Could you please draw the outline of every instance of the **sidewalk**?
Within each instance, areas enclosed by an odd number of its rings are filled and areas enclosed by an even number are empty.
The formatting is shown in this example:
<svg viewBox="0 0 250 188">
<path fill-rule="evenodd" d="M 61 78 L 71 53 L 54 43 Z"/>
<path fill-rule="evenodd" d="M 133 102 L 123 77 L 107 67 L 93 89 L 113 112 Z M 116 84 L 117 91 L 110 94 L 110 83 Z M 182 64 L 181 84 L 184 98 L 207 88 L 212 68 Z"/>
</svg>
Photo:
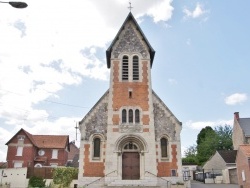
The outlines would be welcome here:
<svg viewBox="0 0 250 188">
<path fill-rule="evenodd" d="M 191 188 L 239 188 L 239 186 L 235 184 L 204 184 L 203 182 L 193 181 L 191 183 Z"/>
</svg>

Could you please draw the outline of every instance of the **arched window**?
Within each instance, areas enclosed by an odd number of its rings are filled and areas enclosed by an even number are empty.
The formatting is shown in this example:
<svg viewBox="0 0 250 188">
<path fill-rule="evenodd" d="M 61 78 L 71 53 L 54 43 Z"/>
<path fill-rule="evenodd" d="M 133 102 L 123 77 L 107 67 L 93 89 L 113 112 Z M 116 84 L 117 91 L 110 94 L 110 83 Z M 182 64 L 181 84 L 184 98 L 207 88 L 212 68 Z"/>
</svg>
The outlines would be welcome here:
<svg viewBox="0 0 250 188">
<path fill-rule="evenodd" d="M 168 155 L 167 156 L 168 151 L 167 153 L 167 148 L 168 142 L 166 138 L 161 138 L 160 142 L 161 144 L 161 157 L 167 157 Z"/>
<path fill-rule="evenodd" d="M 100 138 L 94 138 L 94 152 L 93 157 L 95 157 L 99 158 L 100 156 L 100 148 L 101 142 Z"/>
<path fill-rule="evenodd" d="M 123 56 L 122 63 L 122 80 L 128 80 L 128 73 L 129 69 L 128 64 L 128 56 Z"/>
<path fill-rule="evenodd" d="M 129 111 L 129 123 L 133 123 L 133 110 L 131 108 Z"/>
<path fill-rule="evenodd" d="M 127 112 L 124 108 L 122 111 L 122 123 L 126 123 L 127 121 Z"/>
<path fill-rule="evenodd" d="M 135 123 L 140 123 L 140 112 L 137 108 L 135 111 Z"/>
<path fill-rule="evenodd" d="M 133 80 L 139 80 L 139 60 L 138 56 L 134 56 L 133 59 Z"/>
</svg>

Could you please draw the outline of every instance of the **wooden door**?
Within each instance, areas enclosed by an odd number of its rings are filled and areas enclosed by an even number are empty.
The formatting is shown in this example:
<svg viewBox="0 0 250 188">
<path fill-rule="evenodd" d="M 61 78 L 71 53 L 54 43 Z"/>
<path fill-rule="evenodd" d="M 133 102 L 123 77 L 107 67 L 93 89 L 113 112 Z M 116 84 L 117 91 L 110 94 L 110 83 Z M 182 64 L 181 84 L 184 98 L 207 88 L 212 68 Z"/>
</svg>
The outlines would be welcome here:
<svg viewBox="0 0 250 188">
<path fill-rule="evenodd" d="M 140 156 L 138 152 L 124 152 L 122 156 L 122 179 L 126 179 L 133 180 L 140 179 Z"/>
</svg>

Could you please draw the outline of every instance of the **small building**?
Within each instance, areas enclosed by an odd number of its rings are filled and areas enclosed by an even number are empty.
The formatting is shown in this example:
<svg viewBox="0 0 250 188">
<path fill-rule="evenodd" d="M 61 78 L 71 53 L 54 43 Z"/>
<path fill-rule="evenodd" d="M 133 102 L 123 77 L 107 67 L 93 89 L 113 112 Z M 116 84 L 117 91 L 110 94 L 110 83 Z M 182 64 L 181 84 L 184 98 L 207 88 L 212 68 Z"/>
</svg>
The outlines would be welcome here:
<svg viewBox="0 0 250 188">
<path fill-rule="evenodd" d="M 68 159 L 67 164 L 66 166 L 70 167 L 74 167 L 78 168 L 79 166 L 79 148 L 75 145 L 75 141 L 71 141 L 69 144 L 70 150 L 68 153 Z"/>
<path fill-rule="evenodd" d="M 69 145 L 69 135 L 33 135 L 23 129 L 21 129 L 5 144 L 8 146 L 7 157 L 7 168 L 33 167 L 52 166 L 65 166 L 68 159 Z"/>
<path fill-rule="evenodd" d="M 211 183 L 228 183 L 237 184 L 237 177 L 235 171 L 236 173 L 236 159 L 237 151 L 235 150 L 217 150 L 214 155 L 204 164 L 203 169 L 206 175 L 207 180 L 208 179 L 211 179 Z M 216 179 L 216 177 L 221 177 Z"/>
<path fill-rule="evenodd" d="M 238 179 L 238 183 L 241 188 L 249 188 L 250 186 L 250 145 L 240 145 L 238 149 L 238 151 L 236 161 L 237 169 Z"/>
<path fill-rule="evenodd" d="M 234 115 L 234 119 L 233 132 L 232 136 L 233 142 L 233 146 L 236 151 L 240 145 L 246 144 L 250 144 L 250 118 L 240 118 L 239 113 L 240 112 L 235 112 Z"/>
</svg>

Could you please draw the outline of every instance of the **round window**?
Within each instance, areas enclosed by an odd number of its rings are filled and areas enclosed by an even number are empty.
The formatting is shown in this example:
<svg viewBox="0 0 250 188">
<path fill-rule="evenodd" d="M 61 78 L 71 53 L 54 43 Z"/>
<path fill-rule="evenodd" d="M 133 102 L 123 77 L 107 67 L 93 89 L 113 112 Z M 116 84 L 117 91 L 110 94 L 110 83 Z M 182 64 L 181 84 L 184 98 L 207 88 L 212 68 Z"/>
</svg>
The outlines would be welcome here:
<svg viewBox="0 0 250 188">
<path fill-rule="evenodd" d="M 39 150 L 38 153 L 39 156 L 43 156 L 45 153 L 45 151 L 43 150 Z"/>
</svg>

